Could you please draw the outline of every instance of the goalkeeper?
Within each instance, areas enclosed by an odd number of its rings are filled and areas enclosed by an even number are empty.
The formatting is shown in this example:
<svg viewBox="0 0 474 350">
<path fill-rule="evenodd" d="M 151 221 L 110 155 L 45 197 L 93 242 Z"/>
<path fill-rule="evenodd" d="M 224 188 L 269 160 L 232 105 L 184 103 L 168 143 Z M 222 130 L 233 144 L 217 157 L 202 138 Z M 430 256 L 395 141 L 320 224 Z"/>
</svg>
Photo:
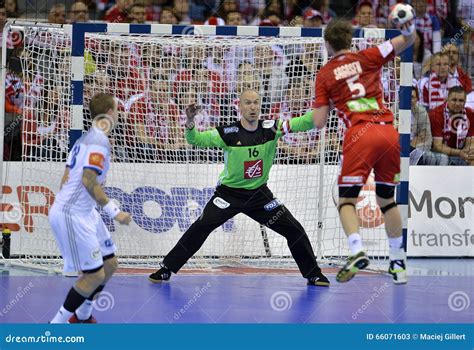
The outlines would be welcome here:
<svg viewBox="0 0 474 350">
<path fill-rule="evenodd" d="M 148 277 L 151 282 L 159 282 L 170 279 L 171 273 L 177 273 L 186 262 L 198 251 L 212 231 L 239 213 L 243 213 L 285 237 L 292 255 L 304 277 L 308 279 L 308 285 L 329 286 L 329 281 L 322 273 L 318 265 L 308 237 L 303 227 L 292 215 L 289 211 L 273 194 L 266 185 L 275 155 L 278 139 L 288 133 L 306 131 L 314 128 L 311 111 L 304 116 L 285 121 L 260 120 L 261 97 L 256 90 L 244 90 L 240 97 L 240 108 L 241 120 L 232 124 L 220 126 L 204 132 L 198 132 L 193 121 L 199 109 L 193 104 L 186 109 L 186 140 L 191 144 L 202 148 L 215 147 L 223 149 L 225 154 L 225 167 L 219 178 L 218 185 L 213 196 L 207 204 L 198 220 L 194 222 L 164 259 L 160 269 Z"/>
</svg>

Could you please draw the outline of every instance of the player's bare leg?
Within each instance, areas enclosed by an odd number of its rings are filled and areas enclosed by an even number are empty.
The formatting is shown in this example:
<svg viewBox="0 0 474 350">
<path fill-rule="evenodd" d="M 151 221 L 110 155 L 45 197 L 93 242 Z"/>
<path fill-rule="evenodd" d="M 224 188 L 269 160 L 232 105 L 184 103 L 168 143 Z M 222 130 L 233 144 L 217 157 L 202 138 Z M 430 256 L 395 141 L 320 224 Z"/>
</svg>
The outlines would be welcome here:
<svg viewBox="0 0 474 350">
<path fill-rule="evenodd" d="M 348 239 L 351 255 L 347 260 L 346 264 L 341 268 L 336 277 L 337 282 L 346 282 L 352 279 L 359 270 L 365 268 L 369 265 L 369 261 L 363 249 L 361 237 L 359 233 L 359 220 L 356 211 L 357 198 L 360 191 L 361 186 L 353 186 L 351 187 L 340 187 L 339 196 L 339 209 L 340 219 L 345 233 Z"/>
<path fill-rule="evenodd" d="M 109 256 L 103 257 L 104 261 L 104 267 L 105 277 L 103 282 L 83 303 L 75 312 L 73 316 L 69 319 L 69 323 L 98 323 L 92 314 L 93 304 L 94 300 L 97 299 L 100 293 L 105 287 L 106 283 L 107 283 L 118 268 L 118 263 L 117 258 L 113 255 Z"/>
<path fill-rule="evenodd" d="M 377 195 L 377 203 L 381 209 L 384 215 L 385 227 L 389 243 L 390 266 L 388 272 L 392 275 L 394 284 L 403 284 L 407 282 L 406 263 L 406 254 L 403 247 L 402 222 L 400 212 L 393 197 L 387 198 L 383 198 Z"/>
<path fill-rule="evenodd" d="M 89 297 L 104 283 L 105 275 L 105 271 L 102 265 L 99 269 L 87 271 L 84 271 L 82 276 L 77 280 L 75 284 L 70 290 L 63 305 L 56 314 L 50 323 L 67 323 L 70 318 L 74 315 L 74 313 L 85 300 Z"/>
</svg>

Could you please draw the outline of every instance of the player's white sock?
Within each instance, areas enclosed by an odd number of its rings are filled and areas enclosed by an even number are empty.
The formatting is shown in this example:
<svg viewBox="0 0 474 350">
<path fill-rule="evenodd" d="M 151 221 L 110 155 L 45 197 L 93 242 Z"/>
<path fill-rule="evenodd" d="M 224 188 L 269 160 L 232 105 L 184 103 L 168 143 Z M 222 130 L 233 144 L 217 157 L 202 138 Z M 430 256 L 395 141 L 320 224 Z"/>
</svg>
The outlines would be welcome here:
<svg viewBox="0 0 474 350">
<path fill-rule="evenodd" d="M 362 241 L 361 237 L 359 233 L 353 233 L 348 236 L 348 239 L 349 245 L 351 252 L 351 254 L 354 255 L 363 250 Z"/>
<path fill-rule="evenodd" d="M 77 318 L 80 320 L 88 320 L 92 313 L 93 304 L 93 301 L 91 300 L 86 299 L 83 303 L 76 311 Z"/>
<path fill-rule="evenodd" d="M 403 248 L 403 238 L 401 235 L 400 237 L 390 238 L 388 238 L 389 244 L 389 250 L 390 260 L 404 260 L 406 256 L 406 255 Z"/>
<path fill-rule="evenodd" d="M 63 307 L 65 306 L 61 306 L 61 307 L 50 323 L 67 323 L 69 319 L 73 314 L 73 313 L 68 311 Z"/>
</svg>

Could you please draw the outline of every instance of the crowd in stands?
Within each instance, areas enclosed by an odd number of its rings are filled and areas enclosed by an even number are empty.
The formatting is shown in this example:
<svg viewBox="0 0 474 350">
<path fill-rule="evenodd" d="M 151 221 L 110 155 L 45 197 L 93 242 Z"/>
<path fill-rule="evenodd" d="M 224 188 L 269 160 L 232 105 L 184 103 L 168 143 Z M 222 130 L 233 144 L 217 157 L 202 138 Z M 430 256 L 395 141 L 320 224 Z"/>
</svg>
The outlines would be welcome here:
<svg viewBox="0 0 474 350">
<path fill-rule="evenodd" d="M 315 79 L 322 63 L 321 48 L 314 44 L 280 46 L 256 43 L 250 51 L 243 48 L 220 47 L 210 44 L 192 47 L 148 43 L 134 44 L 112 39 L 98 43 L 91 39 L 86 44 L 84 91 L 85 105 L 94 92 L 112 91 L 120 101 L 122 126 L 117 130 L 116 161 L 164 161 L 219 161 L 220 153 L 190 151 L 183 137 L 184 108 L 193 101 L 206 107 L 198 116 L 197 125 L 201 130 L 237 119 L 238 94 L 245 88 L 254 88 L 262 92 L 262 118 L 291 118 L 302 114 L 310 108 Z M 411 165 L 474 165 L 474 95 L 472 83 L 474 72 L 474 5 L 471 0 L 413 0 L 416 17 L 417 38 L 413 50 L 413 64 Z M 398 0 L 345 1 L 353 12 L 346 12 L 339 2 L 331 0 L 100 0 L 81 0 L 65 5 L 59 2 L 48 9 L 47 22 L 57 24 L 96 21 L 119 23 L 145 23 L 321 27 L 337 16 L 352 16 L 353 26 L 363 28 L 391 28 L 388 19 L 390 8 Z M 32 53 L 24 48 L 22 33 L 14 31 L 7 35 L 6 47 L 8 52 L 5 98 L 6 126 L 5 131 L 4 160 L 63 160 L 67 153 L 71 108 L 64 96 L 71 93 L 59 81 L 68 69 L 66 53 L 51 63 L 56 74 L 45 72 L 45 61 L 37 65 L 38 57 L 31 58 Z M 287 163 L 308 163 L 319 161 L 321 153 L 317 146 L 321 135 L 317 131 L 301 135 L 289 135 L 282 141 L 279 153 Z M 385 70 L 380 82 L 384 87 L 386 101 L 395 113 L 400 78 L 399 65 Z M 337 163 L 340 137 L 343 127 L 334 117 L 325 134 L 330 146 L 323 152 L 327 162 Z M 27 17 L 18 8 L 16 0 L 0 1 L 0 27 L 2 31 L 7 19 Z"/>
</svg>

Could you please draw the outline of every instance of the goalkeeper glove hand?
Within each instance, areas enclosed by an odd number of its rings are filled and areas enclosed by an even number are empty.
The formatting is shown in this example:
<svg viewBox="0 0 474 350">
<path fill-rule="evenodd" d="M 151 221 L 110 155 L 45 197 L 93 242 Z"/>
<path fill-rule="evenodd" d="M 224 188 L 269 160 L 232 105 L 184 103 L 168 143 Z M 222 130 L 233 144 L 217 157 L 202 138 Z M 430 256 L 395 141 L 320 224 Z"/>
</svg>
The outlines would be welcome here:
<svg viewBox="0 0 474 350">
<path fill-rule="evenodd" d="M 190 130 L 194 128 L 195 124 L 194 119 L 195 117 L 198 113 L 200 109 L 199 107 L 194 104 L 192 104 L 188 106 L 185 111 L 186 113 L 186 128 Z"/>
</svg>

